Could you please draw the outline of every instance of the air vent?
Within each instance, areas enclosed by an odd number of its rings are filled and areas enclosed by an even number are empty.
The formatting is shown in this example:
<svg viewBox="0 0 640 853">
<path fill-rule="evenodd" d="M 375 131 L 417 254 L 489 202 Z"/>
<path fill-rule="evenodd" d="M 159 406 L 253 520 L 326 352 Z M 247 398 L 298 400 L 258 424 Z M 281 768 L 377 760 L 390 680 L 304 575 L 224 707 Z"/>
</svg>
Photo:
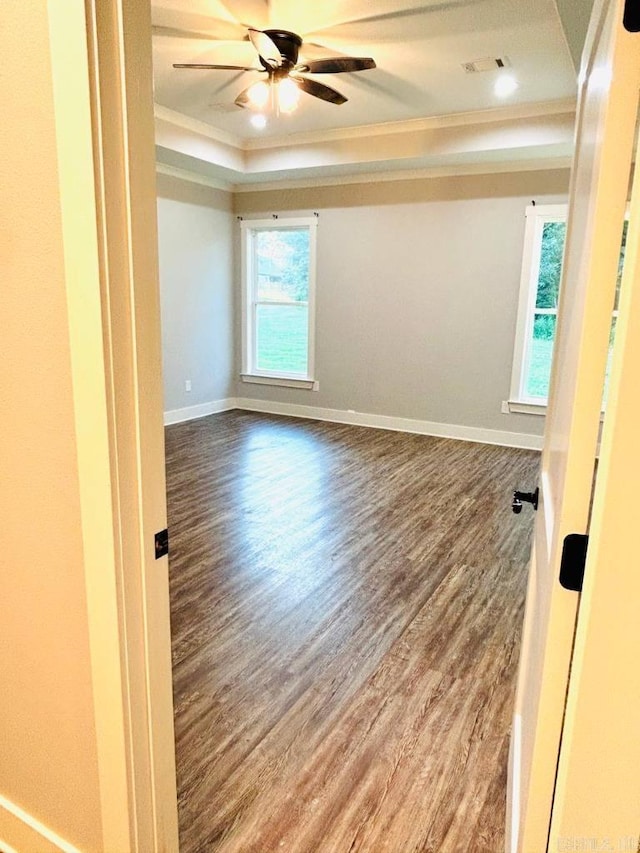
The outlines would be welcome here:
<svg viewBox="0 0 640 853">
<path fill-rule="evenodd" d="M 475 73 L 495 70 L 504 68 L 509 66 L 510 63 L 507 57 L 503 56 L 504 57 L 478 59 L 470 62 L 462 63 L 462 67 L 465 73 Z"/>
</svg>

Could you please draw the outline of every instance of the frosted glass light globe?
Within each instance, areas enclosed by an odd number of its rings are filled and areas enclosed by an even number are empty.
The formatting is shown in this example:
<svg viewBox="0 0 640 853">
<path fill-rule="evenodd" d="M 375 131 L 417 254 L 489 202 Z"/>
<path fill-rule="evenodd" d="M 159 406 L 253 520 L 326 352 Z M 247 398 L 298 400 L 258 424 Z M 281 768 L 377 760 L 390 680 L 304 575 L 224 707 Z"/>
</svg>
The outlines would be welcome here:
<svg viewBox="0 0 640 853">
<path fill-rule="evenodd" d="M 251 105 L 252 106 L 259 109 L 266 107 L 269 99 L 269 85 L 263 81 L 259 81 L 250 86 L 247 92 L 247 97 Z"/>
<path fill-rule="evenodd" d="M 300 95 L 300 91 L 297 85 L 289 78 L 283 78 L 278 85 L 278 99 L 279 107 L 282 112 L 292 112 L 297 107 Z"/>
</svg>

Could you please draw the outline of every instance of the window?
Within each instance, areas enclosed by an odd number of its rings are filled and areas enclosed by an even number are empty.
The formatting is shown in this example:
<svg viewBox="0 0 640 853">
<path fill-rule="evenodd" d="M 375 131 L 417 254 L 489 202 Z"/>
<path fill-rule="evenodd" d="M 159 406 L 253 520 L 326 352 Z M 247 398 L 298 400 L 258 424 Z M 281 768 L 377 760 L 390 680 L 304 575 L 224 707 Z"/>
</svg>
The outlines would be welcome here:
<svg viewBox="0 0 640 853">
<path fill-rule="evenodd" d="M 243 380 L 308 388 L 317 387 L 313 380 L 314 334 L 314 297 L 317 217 L 283 220 L 255 220 L 242 222 L 243 292 Z"/>
<path fill-rule="evenodd" d="M 510 411 L 543 412 L 548 398 L 557 316 L 566 226 L 567 205 L 532 205 L 527 207 L 522 271 L 509 407 Z M 626 242 L 627 221 L 625 221 L 622 239 L 615 300 L 611 326 L 609 356 L 610 362 L 618 310 L 619 293 Z M 608 363 L 604 397 L 606 401 L 609 371 Z"/>
<path fill-rule="evenodd" d="M 556 326 L 567 211 L 567 205 L 532 205 L 527 207 L 519 308 L 516 332 L 510 402 L 546 406 L 550 381 L 553 347 Z"/>
</svg>

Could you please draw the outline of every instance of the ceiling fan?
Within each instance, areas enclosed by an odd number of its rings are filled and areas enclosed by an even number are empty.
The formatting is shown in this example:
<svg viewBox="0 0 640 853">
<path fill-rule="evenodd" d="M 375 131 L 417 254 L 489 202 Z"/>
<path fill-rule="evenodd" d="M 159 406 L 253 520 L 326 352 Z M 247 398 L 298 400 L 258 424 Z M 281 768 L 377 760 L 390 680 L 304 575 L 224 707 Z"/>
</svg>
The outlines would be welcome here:
<svg viewBox="0 0 640 853">
<path fill-rule="evenodd" d="M 248 37 L 257 52 L 262 68 L 213 64 L 175 63 L 173 68 L 188 69 L 253 71 L 267 74 L 267 81 L 259 81 L 249 86 L 238 95 L 234 102 L 241 107 L 252 107 L 260 109 L 268 106 L 270 98 L 279 111 L 289 112 L 295 109 L 300 91 L 337 105 L 345 103 L 348 99 L 335 89 L 316 80 L 307 78 L 304 74 L 353 72 L 375 68 L 376 64 L 372 58 L 352 57 L 338 57 L 314 60 L 298 64 L 298 54 L 303 41 L 299 35 L 285 30 L 268 29 L 264 31 L 249 27 Z"/>
</svg>

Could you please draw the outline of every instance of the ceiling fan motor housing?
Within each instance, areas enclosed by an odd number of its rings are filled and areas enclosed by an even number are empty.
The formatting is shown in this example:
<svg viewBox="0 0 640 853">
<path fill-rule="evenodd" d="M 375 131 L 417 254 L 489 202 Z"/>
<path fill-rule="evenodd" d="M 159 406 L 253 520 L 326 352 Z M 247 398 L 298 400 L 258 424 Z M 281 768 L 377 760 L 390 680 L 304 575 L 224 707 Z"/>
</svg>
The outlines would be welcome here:
<svg viewBox="0 0 640 853">
<path fill-rule="evenodd" d="M 287 73 L 297 64 L 299 49 L 302 44 L 302 39 L 298 34 L 283 30 L 268 30 L 262 31 L 271 38 L 280 52 L 283 58 L 282 70 Z M 261 63 L 266 70 L 272 70 L 268 64 L 260 56 L 259 58 Z"/>
</svg>

